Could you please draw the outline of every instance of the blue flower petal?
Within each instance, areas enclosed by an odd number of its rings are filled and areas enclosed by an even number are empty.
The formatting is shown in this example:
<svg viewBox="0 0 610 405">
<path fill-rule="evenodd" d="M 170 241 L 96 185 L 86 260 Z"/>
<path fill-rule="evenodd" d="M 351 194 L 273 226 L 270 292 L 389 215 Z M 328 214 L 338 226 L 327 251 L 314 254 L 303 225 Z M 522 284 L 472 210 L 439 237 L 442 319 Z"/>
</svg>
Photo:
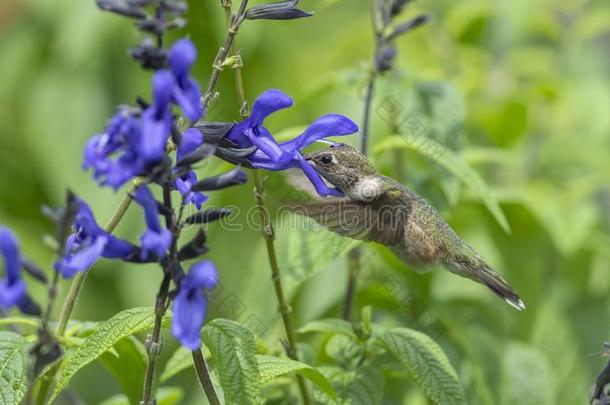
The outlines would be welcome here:
<svg viewBox="0 0 610 405">
<path fill-rule="evenodd" d="M 142 185 L 137 188 L 134 194 L 135 201 L 143 207 L 145 216 L 145 220 L 148 228 L 156 232 L 160 232 L 162 228 L 159 221 L 159 214 L 158 210 L 157 203 L 150 189 L 146 186 Z"/>
<path fill-rule="evenodd" d="M 177 149 L 177 161 L 181 160 L 187 155 L 195 151 L 198 147 L 202 145 L 203 141 L 203 137 L 202 133 L 198 130 L 194 128 L 190 128 L 183 133 L 182 136 L 181 142 Z"/>
<path fill-rule="evenodd" d="M 315 170 L 305 159 L 302 159 L 297 162 L 305 174 L 309 179 L 314 186 L 318 194 L 323 197 L 331 196 L 335 196 L 340 197 L 344 194 L 339 190 L 335 188 L 329 188 L 324 181 L 320 175 Z"/>
<path fill-rule="evenodd" d="M 173 44 L 168 53 L 168 58 L 170 66 L 174 75 L 179 77 L 187 75 L 193 63 L 195 62 L 197 54 L 196 49 L 192 42 L 187 39 L 180 39 Z"/>
<path fill-rule="evenodd" d="M 358 127 L 353 121 L 346 117 L 338 114 L 328 114 L 320 117 L 316 120 L 300 135 L 289 141 L 282 144 L 282 149 L 292 151 L 301 149 L 310 145 L 318 140 L 333 136 L 342 136 L 354 133 L 358 131 Z"/>
<path fill-rule="evenodd" d="M 97 260 L 101 255 L 108 241 L 108 239 L 104 236 L 100 236 L 95 238 L 92 244 L 66 256 L 55 263 L 55 270 L 60 272 L 64 278 L 71 278 L 78 272 L 88 270 Z"/>
<path fill-rule="evenodd" d="M 172 324 L 172 334 L 182 345 L 192 350 L 196 350 L 201 346 L 200 332 L 204 322 L 207 310 L 207 304 L 205 299 L 200 291 L 185 288 L 181 288 L 174 300 Z"/>
<path fill-rule="evenodd" d="M 255 101 L 252 108 L 252 114 L 248 121 L 251 128 L 252 127 L 262 125 L 266 117 L 276 111 L 289 107 L 293 105 L 293 100 L 280 90 L 272 89 L 266 91 L 259 96 Z"/>
<path fill-rule="evenodd" d="M 203 115 L 203 107 L 201 103 L 201 93 L 198 84 L 193 80 L 188 77 L 181 78 L 177 78 L 177 82 L 178 86 L 173 87 L 173 97 L 175 101 L 180 107 L 185 116 L 191 121 L 196 121 Z"/>
<path fill-rule="evenodd" d="M 147 260 L 150 252 L 152 252 L 159 258 L 165 257 L 172 242 L 172 233 L 166 229 L 162 229 L 159 231 L 150 230 L 150 229 L 143 233 L 140 239 L 142 247 L 141 258 L 143 260 Z"/>
<path fill-rule="evenodd" d="M 191 266 L 188 275 L 182 280 L 189 288 L 201 288 L 212 289 L 218 284 L 218 276 L 216 268 L 212 261 L 201 261 Z"/>
</svg>

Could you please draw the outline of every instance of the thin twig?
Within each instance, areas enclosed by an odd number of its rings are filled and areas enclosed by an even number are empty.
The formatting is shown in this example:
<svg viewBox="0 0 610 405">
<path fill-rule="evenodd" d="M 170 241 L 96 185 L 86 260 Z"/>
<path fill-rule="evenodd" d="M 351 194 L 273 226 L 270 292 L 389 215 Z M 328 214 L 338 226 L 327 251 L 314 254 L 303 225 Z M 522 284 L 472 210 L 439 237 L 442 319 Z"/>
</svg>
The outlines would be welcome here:
<svg viewBox="0 0 610 405">
<path fill-rule="evenodd" d="M 235 38 L 244 19 L 246 9 L 248 0 L 241 0 L 240 7 L 238 13 L 232 18 L 230 18 L 230 23 L 227 29 L 227 36 L 223 45 L 220 47 L 212 65 L 213 70 L 209 81 L 206 93 L 203 95 L 202 100 L 204 108 L 207 108 L 209 104 L 214 97 L 215 91 L 222 68 L 222 64 L 227 57 L 233 45 Z"/>
</svg>

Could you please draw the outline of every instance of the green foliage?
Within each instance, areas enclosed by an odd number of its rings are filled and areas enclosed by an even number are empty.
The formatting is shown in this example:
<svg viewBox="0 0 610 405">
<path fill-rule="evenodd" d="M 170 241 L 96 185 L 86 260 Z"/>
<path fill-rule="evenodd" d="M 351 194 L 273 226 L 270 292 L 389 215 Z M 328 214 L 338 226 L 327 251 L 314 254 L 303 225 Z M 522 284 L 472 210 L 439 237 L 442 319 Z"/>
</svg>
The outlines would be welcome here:
<svg viewBox="0 0 610 405">
<path fill-rule="evenodd" d="M 383 173 L 399 179 L 439 208 L 453 228 L 494 265 L 525 300 L 527 311 L 514 312 L 478 285 L 448 273 L 415 274 L 384 249 L 365 245 L 354 314 L 365 304 L 373 307 L 373 335 L 366 343 L 357 338 L 350 323 L 338 320 L 345 288 L 345 255 L 355 242 L 321 231 L 295 231 L 277 226 L 276 246 L 298 333 L 301 361 L 324 375 L 338 396 L 335 401 L 312 383 L 318 402 L 423 405 L 435 400 L 415 377 L 417 361 L 399 360 L 394 351 L 423 358 L 419 350 L 441 365 L 448 356 L 459 377 L 441 366 L 443 380 L 461 384 L 467 404 L 581 404 L 604 361 L 587 355 L 600 350 L 602 342 L 610 338 L 610 158 L 610 75 L 607 49 L 610 15 L 607 0 L 557 2 L 549 0 L 499 2 L 432 0 L 413 3 L 411 13 L 430 12 L 433 23 L 397 41 L 396 70 L 378 78 L 373 109 L 371 149 L 379 152 L 372 157 Z M 132 102 L 137 94 L 150 101 L 150 75 L 142 75 L 125 51 L 139 42 L 130 23 L 98 10 L 94 1 L 4 0 L 1 4 L 0 78 L 0 223 L 14 228 L 26 255 L 49 270 L 54 253 L 40 245 L 40 235 L 52 231 L 39 206 L 59 204 L 67 186 L 91 203 L 97 218 L 104 223 L 120 199 L 122 193 L 98 188 L 80 168 L 86 138 L 101 131 L 117 104 Z M 309 0 L 302 9 L 317 11 L 312 18 L 296 21 L 248 22 L 237 41 L 242 52 L 245 90 L 250 102 L 266 88 L 279 88 L 295 98 L 295 107 L 270 116 L 264 124 L 284 141 L 301 132 L 315 118 L 330 112 L 342 113 L 361 123 L 363 84 L 369 70 L 373 49 L 368 0 Z M 272 291 L 264 245 L 249 210 L 253 203 L 252 185 L 215 192 L 209 205 L 236 205 L 238 232 L 212 224 L 209 229 L 210 257 L 218 265 L 222 286 L 211 298 L 208 319 L 229 318 L 256 331 L 258 351 L 248 338 L 236 338 L 243 327 L 215 327 L 212 334 L 222 344 L 211 357 L 214 382 L 234 397 L 237 387 L 247 387 L 252 403 L 279 391 L 275 404 L 283 404 L 286 388 L 295 397 L 294 379 L 280 376 L 263 386 L 264 375 L 256 355 L 282 353 L 283 333 Z M 130 327 L 107 330 L 108 341 L 94 343 L 105 323 L 71 322 L 62 345 L 67 351 L 59 382 L 86 403 L 133 403 L 139 394 L 142 365 Z M 134 266 L 100 260 L 91 271 L 75 309 L 78 320 L 108 319 L 123 309 L 152 305 L 160 277 L 158 266 Z M 0 329 L 19 328 L 25 339 L 2 331 L 2 403 L 15 403 L 24 393 L 27 341 L 34 342 L 38 321 L 14 313 L 0 320 Z M 190 1 L 184 33 L 194 39 L 199 55 L 192 74 L 205 87 L 214 57 L 226 34 L 218 2 Z M 193 375 L 190 351 L 177 349 L 168 332 L 157 369 L 160 380 L 182 388 L 157 389 L 159 402 L 202 403 L 203 394 Z M 206 114 L 209 120 L 240 120 L 230 69 L 223 70 L 219 83 L 220 96 Z M 136 243 L 143 225 L 141 213 L 131 208 L 116 235 Z M 393 337 L 390 344 L 378 344 L 399 326 L 427 333 L 446 354 L 433 350 L 425 339 Z M 279 175 L 270 173 L 266 188 L 267 199 L 281 203 L 291 190 L 274 182 Z M 36 302 L 46 303 L 47 289 L 25 278 Z M 398 135 L 395 126 L 413 121 L 421 124 L 422 132 Z M 220 168 L 213 162 L 196 170 L 201 177 Z M 69 288 L 61 281 L 55 311 Z M 121 369 L 123 355 L 135 359 L 135 366 Z M 150 330 L 150 312 L 141 326 L 141 333 Z M 336 139 L 357 145 L 355 136 Z M 251 319 L 260 320 L 260 329 L 252 327 Z"/>
<path fill-rule="evenodd" d="M 30 345 L 26 339 L 20 335 L 15 333 L 0 331 L 0 403 L 10 405 L 16 405 L 20 403 L 27 389 L 27 369 L 29 349 Z"/>
<path fill-rule="evenodd" d="M 328 405 L 377 405 L 382 403 L 384 383 L 384 376 L 380 371 L 371 366 L 364 366 L 355 370 L 347 371 L 338 367 L 323 367 L 319 370 L 330 380 L 333 387 L 337 394 L 337 399 L 335 400 L 324 393 L 317 390 L 315 392 L 316 401 L 321 404 Z"/>
<path fill-rule="evenodd" d="M 323 319 L 319 320 L 315 320 L 308 323 L 299 329 L 299 333 L 309 333 L 314 332 L 333 333 L 351 336 L 353 335 L 353 331 L 351 326 L 349 322 L 341 319 Z"/>
<path fill-rule="evenodd" d="M 180 404 L 184 396 L 183 389 L 176 387 L 163 387 L 157 390 L 156 399 L 157 405 L 176 405 Z M 111 397 L 103 401 L 98 405 L 130 405 L 133 403 L 124 395 L 119 394 Z"/>
<path fill-rule="evenodd" d="M 216 319 L 204 326 L 203 333 L 203 341 L 211 353 L 219 377 L 220 383 L 223 388 L 226 402 L 232 404 L 259 404 L 263 402 L 260 393 L 261 380 L 257 360 L 255 356 L 255 344 L 254 335 L 248 329 L 237 323 L 226 319 Z"/>
<path fill-rule="evenodd" d="M 540 352 L 533 348 L 525 345 L 515 343 L 509 345 L 505 351 L 503 361 L 503 387 L 501 404 L 506 405 L 549 405 L 557 403 L 554 394 L 554 383 L 552 370 L 548 361 Z"/>
<path fill-rule="evenodd" d="M 278 377 L 294 372 L 301 375 L 316 384 L 320 390 L 333 399 L 336 398 L 335 391 L 324 375 L 316 369 L 308 365 L 301 362 L 288 359 L 264 355 L 256 355 L 261 380 L 261 384 L 267 383 Z"/>
<path fill-rule="evenodd" d="M 66 354 L 64 359 L 57 383 L 52 392 L 49 402 L 52 402 L 67 385 L 75 374 L 83 367 L 95 360 L 115 346 L 120 341 L 126 337 L 142 331 L 146 331 L 152 328 L 154 321 L 154 313 L 153 308 L 143 307 L 141 308 L 135 308 L 123 311 L 117 314 L 107 321 L 100 323 L 93 333 L 84 339 L 82 343 L 74 350 Z M 136 363 L 134 372 L 137 372 L 138 368 Z M 135 356 L 134 352 L 130 355 Z M 120 357 L 120 352 L 117 352 Z"/>
<path fill-rule="evenodd" d="M 381 339 L 391 353 L 402 365 L 431 400 L 437 404 L 444 404 L 449 403 L 458 405 L 467 403 L 460 381 L 457 374 L 443 350 L 429 337 L 417 331 L 403 328 L 395 328 L 383 334 Z"/>
<path fill-rule="evenodd" d="M 140 403 L 142 392 L 142 383 L 144 379 L 148 357 L 143 344 L 138 339 L 133 336 L 128 336 L 114 343 L 113 348 L 114 353 L 110 351 L 106 352 L 99 357 L 101 364 L 109 370 L 120 385 L 131 405 L 136 405 Z"/>
<path fill-rule="evenodd" d="M 160 381 L 164 382 L 183 371 L 193 366 L 192 352 L 188 349 L 181 346 L 173 352 L 171 356 L 168 360 L 165 366 L 163 371 L 160 376 Z"/>
</svg>

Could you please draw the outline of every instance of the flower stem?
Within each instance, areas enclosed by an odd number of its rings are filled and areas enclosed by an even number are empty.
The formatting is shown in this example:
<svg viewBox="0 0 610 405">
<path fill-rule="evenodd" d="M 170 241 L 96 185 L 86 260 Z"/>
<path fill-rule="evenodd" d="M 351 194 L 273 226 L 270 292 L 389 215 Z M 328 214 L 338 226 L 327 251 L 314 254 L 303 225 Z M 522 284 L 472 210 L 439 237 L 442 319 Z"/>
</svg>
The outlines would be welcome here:
<svg viewBox="0 0 610 405">
<path fill-rule="evenodd" d="M 348 283 L 342 309 L 342 318 L 345 320 L 350 321 L 352 316 L 352 312 L 357 286 L 357 282 L 360 269 L 360 260 L 362 251 L 359 247 L 355 247 L 348 253 Z"/>
<path fill-rule="evenodd" d="M 223 45 L 220 47 L 212 65 L 213 69 L 208 85 L 206 93 L 203 95 L 202 100 L 204 108 L 207 108 L 209 104 L 214 97 L 215 91 L 222 68 L 223 63 L 227 57 L 233 45 L 235 38 L 244 19 L 246 8 L 249 0 L 242 0 L 238 11 L 234 18 L 229 18 L 229 24 L 227 27 L 227 36 Z M 222 5 L 226 13 L 228 8 L 230 10 L 230 2 L 227 7 L 223 1 Z"/>
<path fill-rule="evenodd" d="M 255 193 L 257 205 L 257 209 L 261 217 L 261 223 L 263 227 L 262 235 L 265 241 L 276 296 L 278 301 L 280 314 L 282 318 L 287 340 L 286 350 L 289 357 L 294 360 L 298 360 L 295 335 L 293 321 L 291 315 L 291 308 L 286 299 L 284 294 L 274 241 L 274 232 L 269 213 L 265 204 L 263 180 L 257 170 L 252 170 L 255 184 Z M 297 380 L 304 404 L 308 405 L 313 404 L 309 391 L 302 376 L 297 375 Z"/>
<path fill-rule="evenodd" d="M 200 349 L 192 352 L 193 362 L 194 362 L 196 371 L 209 403 L 211 405 L 220 405 L 221 403 L 219 400 L 214 388 L 206 362 Z"/>
<path fill-rule="evenodd" d="M 156 297 L 155 310 L 155 319 L 152 334 L 147 337 L 146 344 L 146 348 L 148 355 L 148 360 L 143 388 L 143 398 L 140 405 L 153 405 L 155 402 L 152 393 L 154 385 L 154 380 L 156 361 L 162 350 L 161 333 L 162 322 L 167 306 L 169 287 L 171 279 L 169 270 L 165 270 L 164 276 L 160 286 L 159 291 Z"/>
</svg>

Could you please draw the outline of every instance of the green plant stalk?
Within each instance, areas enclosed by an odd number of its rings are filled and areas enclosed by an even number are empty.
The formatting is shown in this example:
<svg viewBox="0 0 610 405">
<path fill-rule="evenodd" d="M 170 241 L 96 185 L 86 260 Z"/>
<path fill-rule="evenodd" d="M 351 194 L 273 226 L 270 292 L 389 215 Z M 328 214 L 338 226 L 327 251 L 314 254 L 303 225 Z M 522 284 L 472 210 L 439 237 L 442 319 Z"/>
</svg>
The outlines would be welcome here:
<svg viewBox="0 0 610 405">
<path fill-rule="evenodd" d="M 258 170 L 252 170 L 255 186 L 255 191 L 257 209 L 261 217 L 261 222 L 263 229 L 262 234 L 265 241 L 269 262 L 272 274 L 272 279 L 276 296 L 279 304 L 279 311 L 281 315 L 286 335 L 287 341 L 286 350 L 289 357 L 294 360 L 298 360 L 296 341 L 293 322 L 291 315 L 291 308 L 285 297 L 274 242 L 274 232 L 268 210 L 265 203 L 263 181 Z M 310 394 L 303 376 L 297 375 L 297 380 L 302 399 L 304 404 L 309 405 L 313 404 Z"/>
<path fill-rule="evenodd" d="M 262 219 L 263 229 L 262 233 L 264 237 L 269 261 L 272 273 L 272 278 L 277 299 L 287 338 L 287 355 L 294 360 L 298 360 L 296 345 L 296 340 L 293 322 L 291 316 L 291 310 L 284 295 L 274 242 L 274 232 L 267 208 L 265 203 L 263 181 L 258 170 L 252 170 L 255 183 L 255 191 L 257 207 Z M 241 68 L 241 59 L 239 64 L 233 68 L 235 79 L 235 86 L 238 100 L 240 107 L 240 115 L 244 118 L 249 116 L 248 104 L 245 93 Z M 313 404 L 310 394 L 303 376 L 297 375 L 297 381 L 301 395 L 304 404 L 309 405 Z M 225 0 L 222 4 L 224 8 L 227 22 L 230 23 L 230 2 Z M 226 42 L 230 44 L 224 56 L 225 58 L 232 51 L 236 43 L 234 34 L 231 40 Z M 247 0 L 242 0 L 237 18 L 245 13 Z M 228 25 L 229 36 L 231 37 L 232 27 Z M 229 7 L 225 7 L 228 3 Z"/>
<path fill-rule="evenodd" d="M 203 355 L 200 348 L 199 350 L 192 351 L 193 362 L 194 362 L 196 371 L 210 405 L 222 405 L 216 393 Z"/>
<path fill-rule="evenodd" d="M 171 279 L 169 270 L 165 268 L 164 274 L 155 303 L 155 320 L 152 334 L 147 338 L 146 345 L 148 360 L 143 387 L 143 395 L 141 405 L 154 405 L 153 392 L 156 361 L 161 352 L 162 348 L 161 334 L 162 322 L 167 306 L 169 287 Z"/>
</svg>

